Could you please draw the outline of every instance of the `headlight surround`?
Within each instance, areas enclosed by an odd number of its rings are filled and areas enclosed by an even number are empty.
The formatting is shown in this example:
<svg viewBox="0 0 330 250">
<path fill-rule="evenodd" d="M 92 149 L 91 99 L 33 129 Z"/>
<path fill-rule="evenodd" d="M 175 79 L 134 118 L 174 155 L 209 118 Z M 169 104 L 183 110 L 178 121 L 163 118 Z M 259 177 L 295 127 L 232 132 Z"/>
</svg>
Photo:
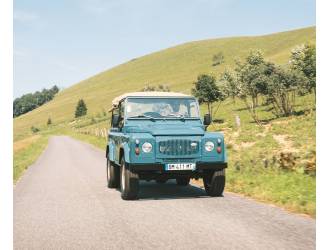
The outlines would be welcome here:
<svg viewBox="0 0 330 250">
<path fill-rule="evenodd" d="M 214 143 L 211 141 L 207 141 L 204 146 L 206 151 L 211 152 L 214 148 Z"/>
<path fill-rule="evenodd" d="M 152 144 L 148 142 L 144 142 L 142 145 L 142 149 L 144 153 L 150 153 L 152 150 Z"/>
</svg>

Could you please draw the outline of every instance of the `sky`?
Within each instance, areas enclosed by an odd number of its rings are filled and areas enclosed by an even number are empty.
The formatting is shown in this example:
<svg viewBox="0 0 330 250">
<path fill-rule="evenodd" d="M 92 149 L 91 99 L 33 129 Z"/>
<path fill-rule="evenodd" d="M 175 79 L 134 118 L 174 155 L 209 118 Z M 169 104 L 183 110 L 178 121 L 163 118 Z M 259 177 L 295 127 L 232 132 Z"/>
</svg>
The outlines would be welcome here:
<svg viewBox="0 0 330 250">
<path fill-rule="evenodd" d="M 190 41 L 232 36 L 251 35 L 260 35 L 306 27 L 315 25 L 315 1 L 308 0 L 192 0 L 66 0 L 46 1 L 42 0 L 14 0 L 14 97 L 46 88 L 56 85 L 65 88 L 94 75 L 137 57 Z"/>
</svg>

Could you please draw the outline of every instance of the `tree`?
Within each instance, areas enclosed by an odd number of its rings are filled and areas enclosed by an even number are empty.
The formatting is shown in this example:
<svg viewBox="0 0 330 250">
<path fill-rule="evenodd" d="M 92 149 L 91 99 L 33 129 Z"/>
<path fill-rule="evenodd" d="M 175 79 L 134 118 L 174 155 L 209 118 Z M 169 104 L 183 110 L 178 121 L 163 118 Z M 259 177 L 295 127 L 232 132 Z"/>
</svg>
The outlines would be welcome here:
<svg viewBox="0 0 330 250">
<path fill-rule="evenodd" d="M 198 98 L 199 103 L 206 103 L 207 105 L 209 114 L 212 116 L 212 105 L 214 102 L 224 100 L 225 96 L 220 90 L 218 86 L 216 85 L 216 81 L 215 77 L 205 74 L 201 74 L 203 75 L 199 75 L 196 82 L 194 82 L 195 87 L 192 90 L 192 94 L 197 98 Z"/>
<path fill-rule="evenodd" d="M 237 87 L 237 80 L 235 75 L 231 72 L 227 70 L 225 70 L 225 72 L 221 74 L 219 81 L 219 83 L 220 89 L 224 90 L 222 92 L 227 96 L 231 97 L 235 103 L 235 97 L 238 95 L 239 91 Z"/>
<path fill-rule="evenodd" d="M 20 97 L 15 99 L 13 103 L 13 116 L 16 117 L 28 112 L 36 108 L 53 99 L 56 94 L 57 94 L 59 90 L 57 86 L 56 85 L 49 89 L 44 89 L 40 92 L 41 91 L 37 91 L 33 93 L 26 94 Z"/>
<path fill-rule="evenodd" d="M 275 66 L 274 70 L 270 76 L 269 79 L 266 93 L 268 102 L 272 103 L 276 116 L 288 116 L 293 114 L 294 110 L 295 101 L 295 97 L 297 92 L 301 92 L 305 87 L 307 85 L 308 79 L 301 71 L 290 69 L 286 69 L 279 66 Z"/>
<path fill-rule="evenodd" d="M 83 99 L 80 99 L 77 104 L 75 114 L 76 119 L 78 117 L 79 117 L 83 116 L 87 114 L 87 107 Z"/>
<path fill-rule="evenodd" d="M 298 46 L 291 51 L 290 65 L 292 69 L 300 71 L 308 78 L 308 82 L 306 84 L 305 88 L 308 92 L 312 92 L 316 93 L 316 49 L 315 45 L 305 44 L 304 45 Z"/>
<path fill-rule="evenodd" d="M 261 95 L 266 94 L 267 90 L 267 86 L 269 78 L 274 68 L 274 64 L 264 61 L 263 53 L 259 50 L 252 50 L 246 58 L 244 62 L 236 61 L 236 68 L 235 68 L 237 83 L 236 82 L 237 95 L 243 100 L 249 111 L 254 121 L 260 125 L 260 123 L 257 115 L 256 108 L 258 105 L 258 96 Z"/>
<path fill-rule="evenodd" d="M 220 65 L 224 63 L 224 56 L 222 52 L 218 52 L 220 53 L 215 54 L 212 59 L 213 63 L 212 66 L 215 66 Z"/>
<path fill-rule="evenodd" d="M 52 121 L 50 117 L 49 117 L 47 121 L 47 126 L 48 126 L 52 124 Z"/>
</svg>

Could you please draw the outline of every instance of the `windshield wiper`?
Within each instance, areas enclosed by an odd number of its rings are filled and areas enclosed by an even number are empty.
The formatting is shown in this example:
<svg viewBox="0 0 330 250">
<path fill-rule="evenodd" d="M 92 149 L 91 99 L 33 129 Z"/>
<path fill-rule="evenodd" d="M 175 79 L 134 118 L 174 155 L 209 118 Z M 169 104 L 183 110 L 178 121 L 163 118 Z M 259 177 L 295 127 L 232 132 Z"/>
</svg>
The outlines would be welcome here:
<svg viewBox="0 0 330 250">
<path fill-rule="evenodd" d="M 169 114 L 163 117 L 172 117 L 179 118 L 183 120 L 185 120 L 185 116 L 181 114 Z"/>
<path fill-rule="evenodd" d="M 132 116 L 128 117 L 128 119 L 133 118 L 147 118 L 151 120 L 152 121 L 156 120 L 155 119 L 154 117 L 146 115 L 135 115 L 137 116 Z"/>
</svg>

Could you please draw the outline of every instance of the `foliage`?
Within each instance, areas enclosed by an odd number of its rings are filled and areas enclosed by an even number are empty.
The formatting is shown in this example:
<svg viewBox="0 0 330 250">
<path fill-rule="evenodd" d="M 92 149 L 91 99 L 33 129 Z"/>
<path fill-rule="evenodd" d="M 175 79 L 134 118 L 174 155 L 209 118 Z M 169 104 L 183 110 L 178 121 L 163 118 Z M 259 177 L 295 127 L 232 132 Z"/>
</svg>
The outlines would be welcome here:
<svg viewBox="0 0 330 250">
<path fill-rule="evenodd" d="M 48 89 L 44 89 L 40 92 L 41 91 L 38 91 L 32 94 L 33 93 L 26 94 L 20 97 L 15 99 L 13 103 L 13 117 L 17 117 L 30 111 L 36 108 L 53 99 L 55 95 L 59 92 L 59 89 L 55 84 L 52 88 Z"/>
<path fill-rule="evenodd" d="M 235 98 L 239 93 L 239 88 L 238 90 L 236 75 L 231 72 L 227 70 L 223 73 L 221 74 L 219 82 L 219 86 L 225 95 L 231 97 L 234 101 L 235 103 Z"/>
<path fill-rule="evenodd" d="M 48 126 L 52 124 L 52 121 L 50 117 L 49 117 L 47 121 L 47 126 Z"/>
<path fill-rule="evenodd" d="M 258 104 L 258 96 L 266 93 L 269 78 L 268 77 L 271 73 L 274 67 L 272 63 L 265 62 L 263 54 L 260 50 L 251 50 L 249 54 L 246 58 L 244 62 L 237 60 L 235 69 L 237 81 L 237 90 L 238 96 L 243 100 L 250 112 L 253 118 L 256 123 L 260 124 L 256 111 Z"/>
<path fill-rule="evenodd" d="M 83 116 L 87 114 L 87 107 L 83 99 L 80 99 L 77 104 L 75 114 L 76 119 L 78 117 L 79 117 Z"/>
<path fill-rule="evenodd" d="M 152 86 L 148 84 L 142 89 L 143 92 L 152 91 L 168 92 L 170 92 L 170 90 L 169 86 L 164 84 L 160 84 L 157 86 Z"/>
<path fill-rule="evenodd" d="M 304 88 L 307 84 L 308 80 L 302 73 L 296 70 L 290 70 L 277 66 L 273 68 L 273 72 L 269 77 L 266 94 L 267 96 L 267 101 L 273 104 L 273 108 L 274 112 L 277 116 L 288 116 L 293 114 L 297 90 L 300 93 L 304 93 Z"/>
<path fill-rule="evenodd" d="M 195 87 L 192 90 L 192 94 L 197 98 L 198 98 L 199 103 L 206 103 L 208 107 L 208 111 L 211 115 L 213 114 L 212 103 L 213 103 L 217 101 L 221 101 L 225 99 L 225 93 L 221 92 L 219 88 L 216 84 L 216 80 L 214 76 L 212 76 L 205 74 L 201 74 L 203 75 L 199 75 L 196 82 L 194 82 Z"/>
<path fill-rule="evenodd" d="M 315 91 L 316 85 L 316 49 L 315 45 L 305 44 L 301 46 L 298 46 L 291 51 L 290 65 L 292 69 L 300 71 L 308 78 L 308 81 L 306 82 L 305 89 L 309 92 Z"/>
<path fill-rule="evenodd" d="M 34 126 L 31 126 L 31 131 L 34 133 L 36 133 L 40 131 L 40 129 Z"/>
<path fill-rule="evenodd" d="M 224 63 L 224 56 L 222 52 L 218 52 L 218 53 L 214 55 L 212 59 L 213 63 L 212 66 L 215 66 L 220 65 Z"/>
</svg>

